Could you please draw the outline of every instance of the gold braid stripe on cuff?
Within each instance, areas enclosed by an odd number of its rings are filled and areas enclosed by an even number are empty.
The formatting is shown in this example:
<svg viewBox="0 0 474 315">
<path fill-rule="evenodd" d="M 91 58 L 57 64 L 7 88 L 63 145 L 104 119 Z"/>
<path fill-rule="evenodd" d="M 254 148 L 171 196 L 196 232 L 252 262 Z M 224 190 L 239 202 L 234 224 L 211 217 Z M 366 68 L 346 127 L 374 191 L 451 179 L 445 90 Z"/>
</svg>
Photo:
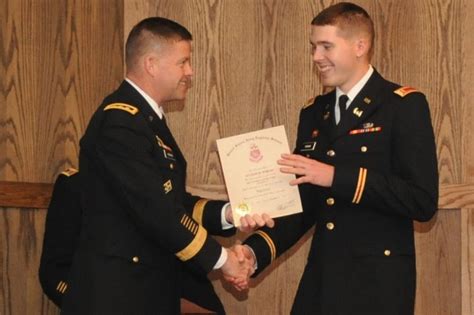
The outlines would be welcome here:
<svg viewBox="0 0 474 315">
<path fill-rule="evenodd" d="M 205 228 L 201 226 L 200 225 L 198 231 L 196 234 L 193 240 L 182 250 L 176 253 L 176 256 L 182 261 L 186 261 L 194 257 L 202 248 L 207 238 L 207 232 Z"/>
<path fill-rule="evenodd" d="M 271 261 L 273 261 L 276 257 L 276 248 L 273 241 L 268 234 L 260 230 L 259 230 L 254 233 L 255 234 L 257 234 L 261 236 L 266 242 L 269 247 L 271 255 Z"/>
<path fill-rule="evenodd" d="M 367 174 L 367 169 L 363 168 L 360 168 L 359 173 L 357 185 L 356 189 L 352 202 L 356 204 L 358 204 L 360 201 L 362 197 L 365 187 L 366 180 Z"/>
<path fill-rule="evenodd" d="M 197 201 L 193 209 L 192 216 L 193 219 L 200 225 L 204 224 L 203 223 L 203 213 L 206 205 L 208 201 L 207 199 L 201 199 Z"/>
</svg>

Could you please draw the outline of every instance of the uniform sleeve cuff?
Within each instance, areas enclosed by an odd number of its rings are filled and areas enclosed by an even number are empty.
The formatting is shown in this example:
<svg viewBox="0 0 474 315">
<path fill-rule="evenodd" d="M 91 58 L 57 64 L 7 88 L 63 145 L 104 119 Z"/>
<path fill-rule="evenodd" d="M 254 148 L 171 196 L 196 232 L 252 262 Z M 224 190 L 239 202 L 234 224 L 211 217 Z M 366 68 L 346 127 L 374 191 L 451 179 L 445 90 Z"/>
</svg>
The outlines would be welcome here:
<svg viewBox="0 0 474 315">
<path fill-rule="evenodd" d="M 213 270 L 220 269 L 226 262 L 228 258 L 228 255 L 227 250 L 225 250 L 222 246 L 221 253 L 221 254 L 218 260 L 215 265 L 214 264 Z"/>
<path fill-rule="evenodd" d="M 233 228 L 234 226 L 233 224 L 228 222 L 225 217 L 225 214 L 227 206 L 230 206 L 230 203 L 226 203 L 222 208 L 221 213 L 221 222 L 222 228 L 223 230 L 227 230 Z"/>
<path fill-rule="evenodd" d="M 334 179 L 332 189 L 336 194 L 342 196 L 350 201 L 355 204 L 359 204 L 363 198 L 365 190 L 368 172 L 367 169 L 362 167 L 358 168 L 353 168 L 341 166 L 335 169 Z"/>
</svg>

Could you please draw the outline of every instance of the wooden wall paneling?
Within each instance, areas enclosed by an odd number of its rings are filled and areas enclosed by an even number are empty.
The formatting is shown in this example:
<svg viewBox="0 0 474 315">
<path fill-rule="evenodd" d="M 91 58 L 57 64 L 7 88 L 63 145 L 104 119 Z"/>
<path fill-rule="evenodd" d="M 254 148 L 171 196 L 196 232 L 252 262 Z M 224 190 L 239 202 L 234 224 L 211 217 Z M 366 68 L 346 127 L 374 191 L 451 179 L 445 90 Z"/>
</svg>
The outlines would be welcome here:
<svg viewBox="0 0 474 315">
<path fill-rule="evenodd" d="M 10 63 L 8 60 L 8 50 L 9 44 L 3 39 L 7 37 L 6 31 L 7 30 L 8 2 L 4 1 L 0 1 L 0 180 L 4 179 L 5 175 L 5 171 L 6 157 L 5 159 L 7 133 L 4 131 L 6 128 L 6 94 L 5 92 L 7 88 L 6 69 L 6 65 Z M 0 304 L 2 301 L 0 295 Z"/>
<path fill-rule="evenodd" d="M 123 0 L 77 1 L 63 1 L 3 0 L 0 5 L 2 10 L 0 48 L 1 69 L 0 102 L 0 178 L 4 180 L 52 182 L 56 176 L 63 168 L 77 165 L 79 139 L 90 116 L 104 96 L 121 81 L 123 74 L 123 26 Z M 54 314 L 58 311 L 42 294 L 37 277 L 38 263 L 41 249 L 45 211 L 11 209 L 0 209 L 0 267 L 2 274 L 0 284 L 1 314 L 39 314 Z"/>
<path fill-rule="evenodd" d="M 462 48 L 457 57 L 462 63 L 461 72 L 456 74 L 461 77 L 461 103 L 451 105 L 455 107 L 461 106 L 463 111 L 462 115 L 459 122 L 462 128 L 462 139 L 463 147 L 460 153 L 463 163 L 463 182 L 473 183 L 474 179 L 474 108 L 472 105 L 474 98 L 474 89 L 472 85 L 474 81 L 474 36 L 469 36 L 474 30 L 474 20 L 472 17 L 474 14 L 474 1 L 468 0 L 463 0 L 463 11 L 460 19 L 462 22 Z"/>
<path fill-rule="evenodd" d="M 461 248 L 462 252 L 461 257 L 461 272 L 462 294 L 462 315 L 467 315 L 474 314 L 474 208 L 465 209 L 461 209 Z"/>
<path fill-rule="evenodd" d="M 73 165 L 77 165 L 78 141 L 91 114 L 105 95 L 121 81 L 123 73 L 122 59 L 123 33 L 122 27 L 123 13 L 123 4 L 121 0 L 109 1 L 103 0 L 95 2 L 85 1 L 15 1 L 11 0 L 6 2 L 8 14 L 2 40 L 2 60 L 7 74 L 3 77 L 2 94 L 6 101 L 6 107 L 2 124 L 4 128 L 2 137 L 6 161 L 1 164 L 4 180 L 51 181 L 64 168 Z"/>
<path fill-rule="evenodd" d="M 42 240 L 44 221 L 44 215 L 40 215 L 38 210 L 30 209 L 21 211 L 13 208 L 1 208 L 0 225 L 2 227 L 0 235 L 1 247 L 1 261 L 2 281 L 0 284 L 0 296 L 3 301 L 0 308 L 1 314 L 37 314 L 46 307 L 51 309 L 55 312 L 55 308 L 47 307 L 49 303 L 43 295 L 37 277 Z M 41 314 L 47 314 L 42 311 Z"/>
<path fill-rule="evenodd" d="M 443 315 L 454 315 L 461 314 L 461 209 L 455 209 L 453 210 L 440 210 L 434 219 L 427 223 L 415 223 L 416 256 L 417 262 L 417 289 L 415 313 L 420 315 L 424 314 Z"/>
<path fill-rule="evenodd" d="M 11 182 L 0 181 L 0 207 L 22 207 L 31 208 L 47 208 L 51 196 L 53 185 L 45 183 L 33 183 Z"/>
</svg>

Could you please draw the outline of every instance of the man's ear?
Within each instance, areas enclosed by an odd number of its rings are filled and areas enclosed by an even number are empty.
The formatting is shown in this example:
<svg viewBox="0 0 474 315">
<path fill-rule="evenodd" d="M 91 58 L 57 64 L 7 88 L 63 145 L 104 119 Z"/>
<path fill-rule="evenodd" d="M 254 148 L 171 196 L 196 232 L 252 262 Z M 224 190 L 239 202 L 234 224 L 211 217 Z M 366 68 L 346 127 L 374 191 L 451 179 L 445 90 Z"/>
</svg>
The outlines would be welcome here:
<svg viewBox="0 0 474 315">
<path fill-rule="evenodd" d="M 142 61 L 143 68 L 145 72 L 146 73 L 153 77 L 157 76 L 158 68 L 158 58 L 157 54 L 153 53 L 148 53 L 143 56 Z"/>
<path fill-rule="evenodd" d="M 359 59 L 360 58 L 369 54 L 370 47 L 370 43 L 369 39 L 365 36 L 362 36 L 355 40 L 355 47 L 356 55 Z"/>
</svg>

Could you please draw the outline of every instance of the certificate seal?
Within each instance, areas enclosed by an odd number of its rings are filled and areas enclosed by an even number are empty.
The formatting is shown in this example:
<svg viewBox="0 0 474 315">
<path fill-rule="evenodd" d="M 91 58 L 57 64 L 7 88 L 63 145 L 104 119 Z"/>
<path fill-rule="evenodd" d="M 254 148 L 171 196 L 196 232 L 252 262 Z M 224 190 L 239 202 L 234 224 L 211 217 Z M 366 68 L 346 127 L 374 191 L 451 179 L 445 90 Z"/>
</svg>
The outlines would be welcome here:
<svg viewBox="0 0 474 315">
<path fill-rule="evenodd" d="M 244 216 L 250 213 L 251 210 L 249 206 L 245 203 L 240 203 L 237 208 L 236 211 L 239 216 Z"/>
</svg>

